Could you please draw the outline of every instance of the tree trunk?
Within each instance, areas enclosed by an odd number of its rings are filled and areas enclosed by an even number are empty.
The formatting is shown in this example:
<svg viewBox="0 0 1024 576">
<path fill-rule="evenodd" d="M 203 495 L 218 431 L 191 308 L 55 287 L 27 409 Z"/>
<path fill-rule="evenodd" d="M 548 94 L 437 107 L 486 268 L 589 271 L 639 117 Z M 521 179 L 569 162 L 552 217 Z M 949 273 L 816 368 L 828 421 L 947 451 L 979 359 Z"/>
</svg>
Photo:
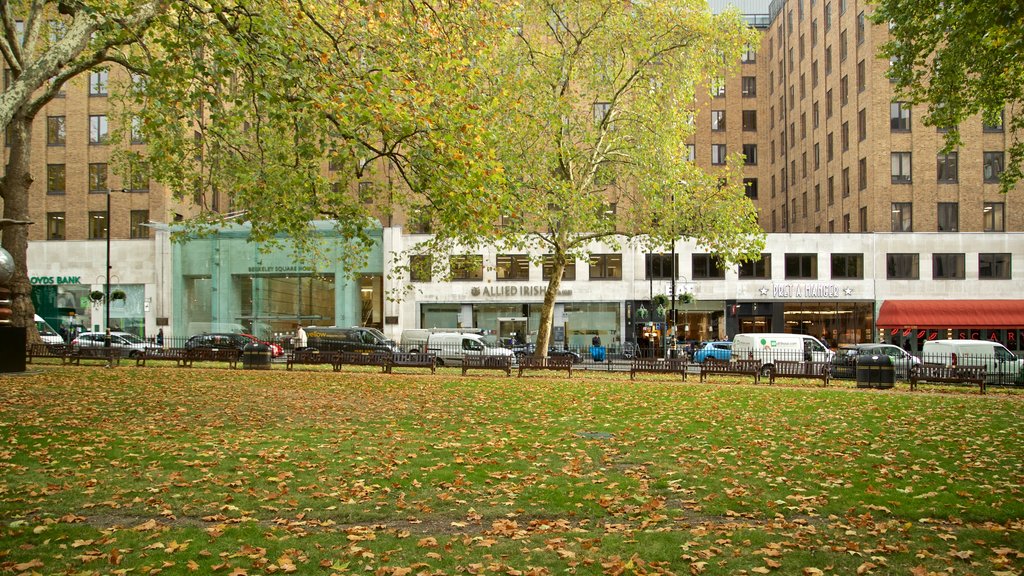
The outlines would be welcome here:
<svg viewBox="0 0 1024 576">
<path fill-rule="evenodd" d="M 10 142 L 9 161 L 6 174 L 0 181 L 0 193 L 4 201 L 3 218 L 18 221 L 29 221 L 29 191 L 33 180 L 30 171 L 31 139 L 31 130 L 33 118 L 20 113 L 14 116 L 8 126 Z M 12 256 L 15 266 L 15 272 L 9 288 L 12 294 L 12 325 L 27 327 L 28 343 L 41 343 L 34 321 L 35 310 L 31 297 L 32 288 L 29 279 L 27 263 L 28 235 L 28 225 L 22 224 L 6 225 L 2 232 L 2 245 Z"/>
<path fill-rule="evenodd" d="M 566 266 L 566 258 L 564 252 L 556 249 L 553 259 L 553 265 L 550 278 L 545 293 L 541 313 L 535 352 L 535 357 L 547 357 L 553 323 L 554 309 L 560 287 L 561 280 Z"/>
</svg>

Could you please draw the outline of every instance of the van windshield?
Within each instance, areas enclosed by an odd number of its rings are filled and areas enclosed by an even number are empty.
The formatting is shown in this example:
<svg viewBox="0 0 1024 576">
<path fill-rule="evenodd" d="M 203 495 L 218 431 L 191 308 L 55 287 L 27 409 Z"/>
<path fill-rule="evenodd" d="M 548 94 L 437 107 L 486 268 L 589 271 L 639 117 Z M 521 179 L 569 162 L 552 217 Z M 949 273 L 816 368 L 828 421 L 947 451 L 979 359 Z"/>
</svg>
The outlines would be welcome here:
<svg viewBox="0 0 1024 576">
<path fill-rule="evenodd" d="M 44 321 L 38 320 L 36 322 L 37 330 L 39 334 L 44 336 L 59 335 Z"/>
</svg>

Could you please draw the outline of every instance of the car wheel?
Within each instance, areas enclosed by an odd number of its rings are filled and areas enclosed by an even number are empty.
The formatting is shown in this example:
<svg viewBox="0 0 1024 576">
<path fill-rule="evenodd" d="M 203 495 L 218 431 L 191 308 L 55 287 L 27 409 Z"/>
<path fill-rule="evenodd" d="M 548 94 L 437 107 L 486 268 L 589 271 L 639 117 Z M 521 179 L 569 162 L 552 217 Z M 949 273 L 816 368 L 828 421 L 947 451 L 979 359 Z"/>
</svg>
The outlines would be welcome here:
<svg viewBox="0 0 1024 576">
<path fill-rule="evenodd" d="M 760 376 L 764 378 L 770 378 L 774 370 L 774 366 L 769 364 L 762 367 L 760 371 Z"/>
<path fill-rule="evenodd" d="M 436 363 L 438 367 L 443 367 L 445 366 L 445 362 L 443 358 L 439 357 L 436 358 Z"/>
<path fill-rule="evenodd" d="M 134 350 L 129 353 L 129 358 L 135 359 L 139 358 L 142 354 L 142 352 L 137 350 Z"/>
</svg>

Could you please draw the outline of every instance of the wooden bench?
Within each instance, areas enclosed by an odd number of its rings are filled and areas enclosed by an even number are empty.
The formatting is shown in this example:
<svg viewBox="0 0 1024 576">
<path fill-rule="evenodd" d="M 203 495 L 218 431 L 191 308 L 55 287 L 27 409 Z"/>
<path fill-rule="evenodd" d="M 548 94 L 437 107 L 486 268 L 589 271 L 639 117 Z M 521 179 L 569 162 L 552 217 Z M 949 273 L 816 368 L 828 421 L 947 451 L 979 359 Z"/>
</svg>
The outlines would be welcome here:
<svg viewBox="0 0 1024 576">
<path fill-rule="evenodd" d="M 982 394 L 986 393 L 986 368 L 979 366 L 948 366 L 941 364 L 925 363 L 911 367 L 910 373 L 910 391 L 916 390 L 918 382 L 951 383 L 970 383 L 977 384 Z"/>
<path fill-rule="evenodd" d="M 469 369 L 483 369 L 500 370 L 505 371 L 507 376 L 511 375 L 512 368 L 515 357 L 511 355 L 506 356 L 492 355 L 464 355 L 462 361 L 462 374 L 464 377 Z"/>
<path fill-rule="evenodd" d="M 151 349 L 145 350 L 135 356 L 136 362 L 136 366 L 145 366 L 147 360 L 158 360 L 175 361 L 179 367 L 185 366 L 189 368 L 192 364 L 192 359 L 189 355 L 189 350 L 182 348 L 173 348 Z"/>
<path fill-rule="evenodd" d="M 701 364 L 699 381 L 704 382 L 709 374 L 748 375 L 753 376 L 755 384 L 759 383 L 763 363 L 759 360 L 736 360 L 724 361 L 708 358 Z"/>
<path fill-rule="evenodd" d="M 688 362 L 684 359 L 680 358 L 669 359 L 635 358 L 631 362 L 630 375 L 631 380 L 635 379 L 636 374 L 641 373 L 657 373 L 680 374 L 683 381 L 685 381 Z"/>
<path fill-rule="evenodd" d="M 390 353 L 375 352 L 369 353 L 347 352 L 335 352 L 331 362 L 333 368 L 336 372 L 340 371 L 342 366 L 346 365 L 365 366 L 373 366 L 380 367 L 382 372 L 387 372 Z"/>
<path fill-rule="evenodd" d="M 522 377 L 524 370 L 554 370 L 558 371 L 562 370 L 567 371 L 568 376 L 572 376 L 573 357 L 566 355 L 564 356 L 538 357 L 532 356 L 522 356 L 518 358 L 518 376 Z"/>
<path fill-rule="evenodd" d="M 241 351 L 234 348 L 198 348 L 188 350 L 186 355 L 189 367 L 194 362 L 206 361 L 215 362 L 228 362 L 230 369 L 235 369 L 241 356 Z"/>
<path fill-rule="evenodd" d="M 431 374 L 436 373 L 437 357 L 435 353 L 394 353 L 389 356 L 386 368 L 386 373 L 392 373 L 394 368 L 401 367 L 430 368 Z"/>
<path fill-rule="evenodd" d="M 26 361 L 31 365 L 33 358 L 54 358 L 63 360 L 68 352 L 68 346 L 63 344 L 34 344 L 28 346 L 26 350 Z"/>
<path fill-rule="evenodd" d="M 775 361 L 772 367 L 769 378 L 769 384 L 772 385 L 777 377 L 792 378 L 807 378 L 821 380 L 823 386 L 828 386 L 831 376 L 831 366 L 829 362 L 785 361 Z"/>
<path fill-rule="evenodd" d="M 297 364 L 312 365 L 329 364 L 333 365 L 335 360 L 336 352 L 327 351 L 323 352 L 313 349 L 305 349 L 290 352 L 286 357 L 286 370 L 292 370 L 293 366 Z"/>
<path fill-rule="evenodd" d="M 124 352 L 121 348 L 113 347 L 82 348 L 76 347 L 71 347 L 66 349 L 65 353 L 62 359 L 62 364 L 69 364 L 80 365 L 81 361 L 86 360 L 92 360 L 101 361 L 109 365 L 119 365 Z"/>
</svg>

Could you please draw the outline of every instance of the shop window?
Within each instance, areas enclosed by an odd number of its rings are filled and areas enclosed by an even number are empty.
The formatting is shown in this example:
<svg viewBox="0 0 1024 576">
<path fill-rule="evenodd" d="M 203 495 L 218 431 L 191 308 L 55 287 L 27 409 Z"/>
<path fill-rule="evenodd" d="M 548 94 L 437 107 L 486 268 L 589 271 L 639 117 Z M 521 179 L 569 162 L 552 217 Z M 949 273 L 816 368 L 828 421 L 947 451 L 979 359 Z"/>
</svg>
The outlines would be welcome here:
<svg viewBox="0 0 1024 576">
<path fill-rule="evenodd" d="M 47 214 L 47 240 L 66 240 L 65 228 L 65 212 L 51 212 Z"/>
<path fill-rule="evenodd" d="M 622 280 L 622 254 L 593 254 L 590 256 L 589 269 L 589 276 L 591 280 Z"/>
<path fill-rule="evenodd" d="M 958 224 L 959 216 L 958 203 L 954 202 L 939 202 L 937 209 L 937 231 L 942 232 L 957 232 L 959 228 Z"/>
<path fill-rule="evenodd" d="M 965 254 L 961 253 L 953 253 L 949 254 L 933 254 L 933 279 L 957 279 L 961 280 L 965 278 Z"/>
<path fill-rule="evenodd" d="M 672 279 L 673 273 L 678 271 L 678 255 L 674 254 L 645 254 L 645 274 L 647 279 Z"/>
<path fill-rule="evenodd" d="M 897 253 L 891 253 L 886 255 L 886 269 L 887 279 L 892 280 L 917 280 L 919 277 L 919 254 Z"/>
<path fill-rule="evenodd" d="M 1002 202 L 985 202 L 983 206 L 983 230 L 986 232 L 1001 232 L 1005 231 L 1005 204 Z"/>
<path fill-rule="evenodd" d="M 453 280 L 470 281 L 479 280 L 483 279 L 483 255 L 455 255 L 450 258 L 450 267 Z"/>
<path fill-rule="evenodd" d="M 740 279 L 771 279 L 771 254 L 766 253 L 762 253 L 758 259 L 741 263 L 738 269 L 738 274 Z"/>
<path fill-rule="evenodd" d="M 1007 253 L 981 253 L 979 256 L 979 279 L 1011 279 L 1011 254 Z"/>
<path fill-rule="evenodd" d="M 717 257 L 711 254 L 692 254 L 692 271 L 694 279 L 724 279 L 724 269 Z"/>
<path fill-rule="evenodd" d="M 817 254 L 785 254 L 785 279 L 817 279 Z"/>
<path fill-rule="evenodd" d="M 831 255 L 831 278 L 834 280 L 846 280 L 863 279 L 864 275 L 864 258 L 863 254 L 857 253 L 837 253 Z"/>
<path fill-rule="evenodd" d="M 410 255 L 410 282 L 432 282 L 432 255 Z"/>
<path fill-rule="evenodd" d="M 105 239 L 108 229 L 108 214 L 104 211 L 94 211 L 89 212 L 88 231 L 88 239 Z"/>
<path fill-rule="evenodd" d="M 550 254 L 544 254 L 542 264 L 542 279 L 546 281 L 552 278 L 554 267 L 554 255 Z M 576 280 L 576 267 L 575 260 L 571 259 L 567 259 L 561 280 L 564 281 L 572 281 Z"/>
<path fill-rule="evenodd" d="M 528 255 L 524 254 L 498 254 L 496 258 L 496 276 L 498 281 L 507 280 L 529 280 L 529 271 L 530 263 Z"/>
</svg>

